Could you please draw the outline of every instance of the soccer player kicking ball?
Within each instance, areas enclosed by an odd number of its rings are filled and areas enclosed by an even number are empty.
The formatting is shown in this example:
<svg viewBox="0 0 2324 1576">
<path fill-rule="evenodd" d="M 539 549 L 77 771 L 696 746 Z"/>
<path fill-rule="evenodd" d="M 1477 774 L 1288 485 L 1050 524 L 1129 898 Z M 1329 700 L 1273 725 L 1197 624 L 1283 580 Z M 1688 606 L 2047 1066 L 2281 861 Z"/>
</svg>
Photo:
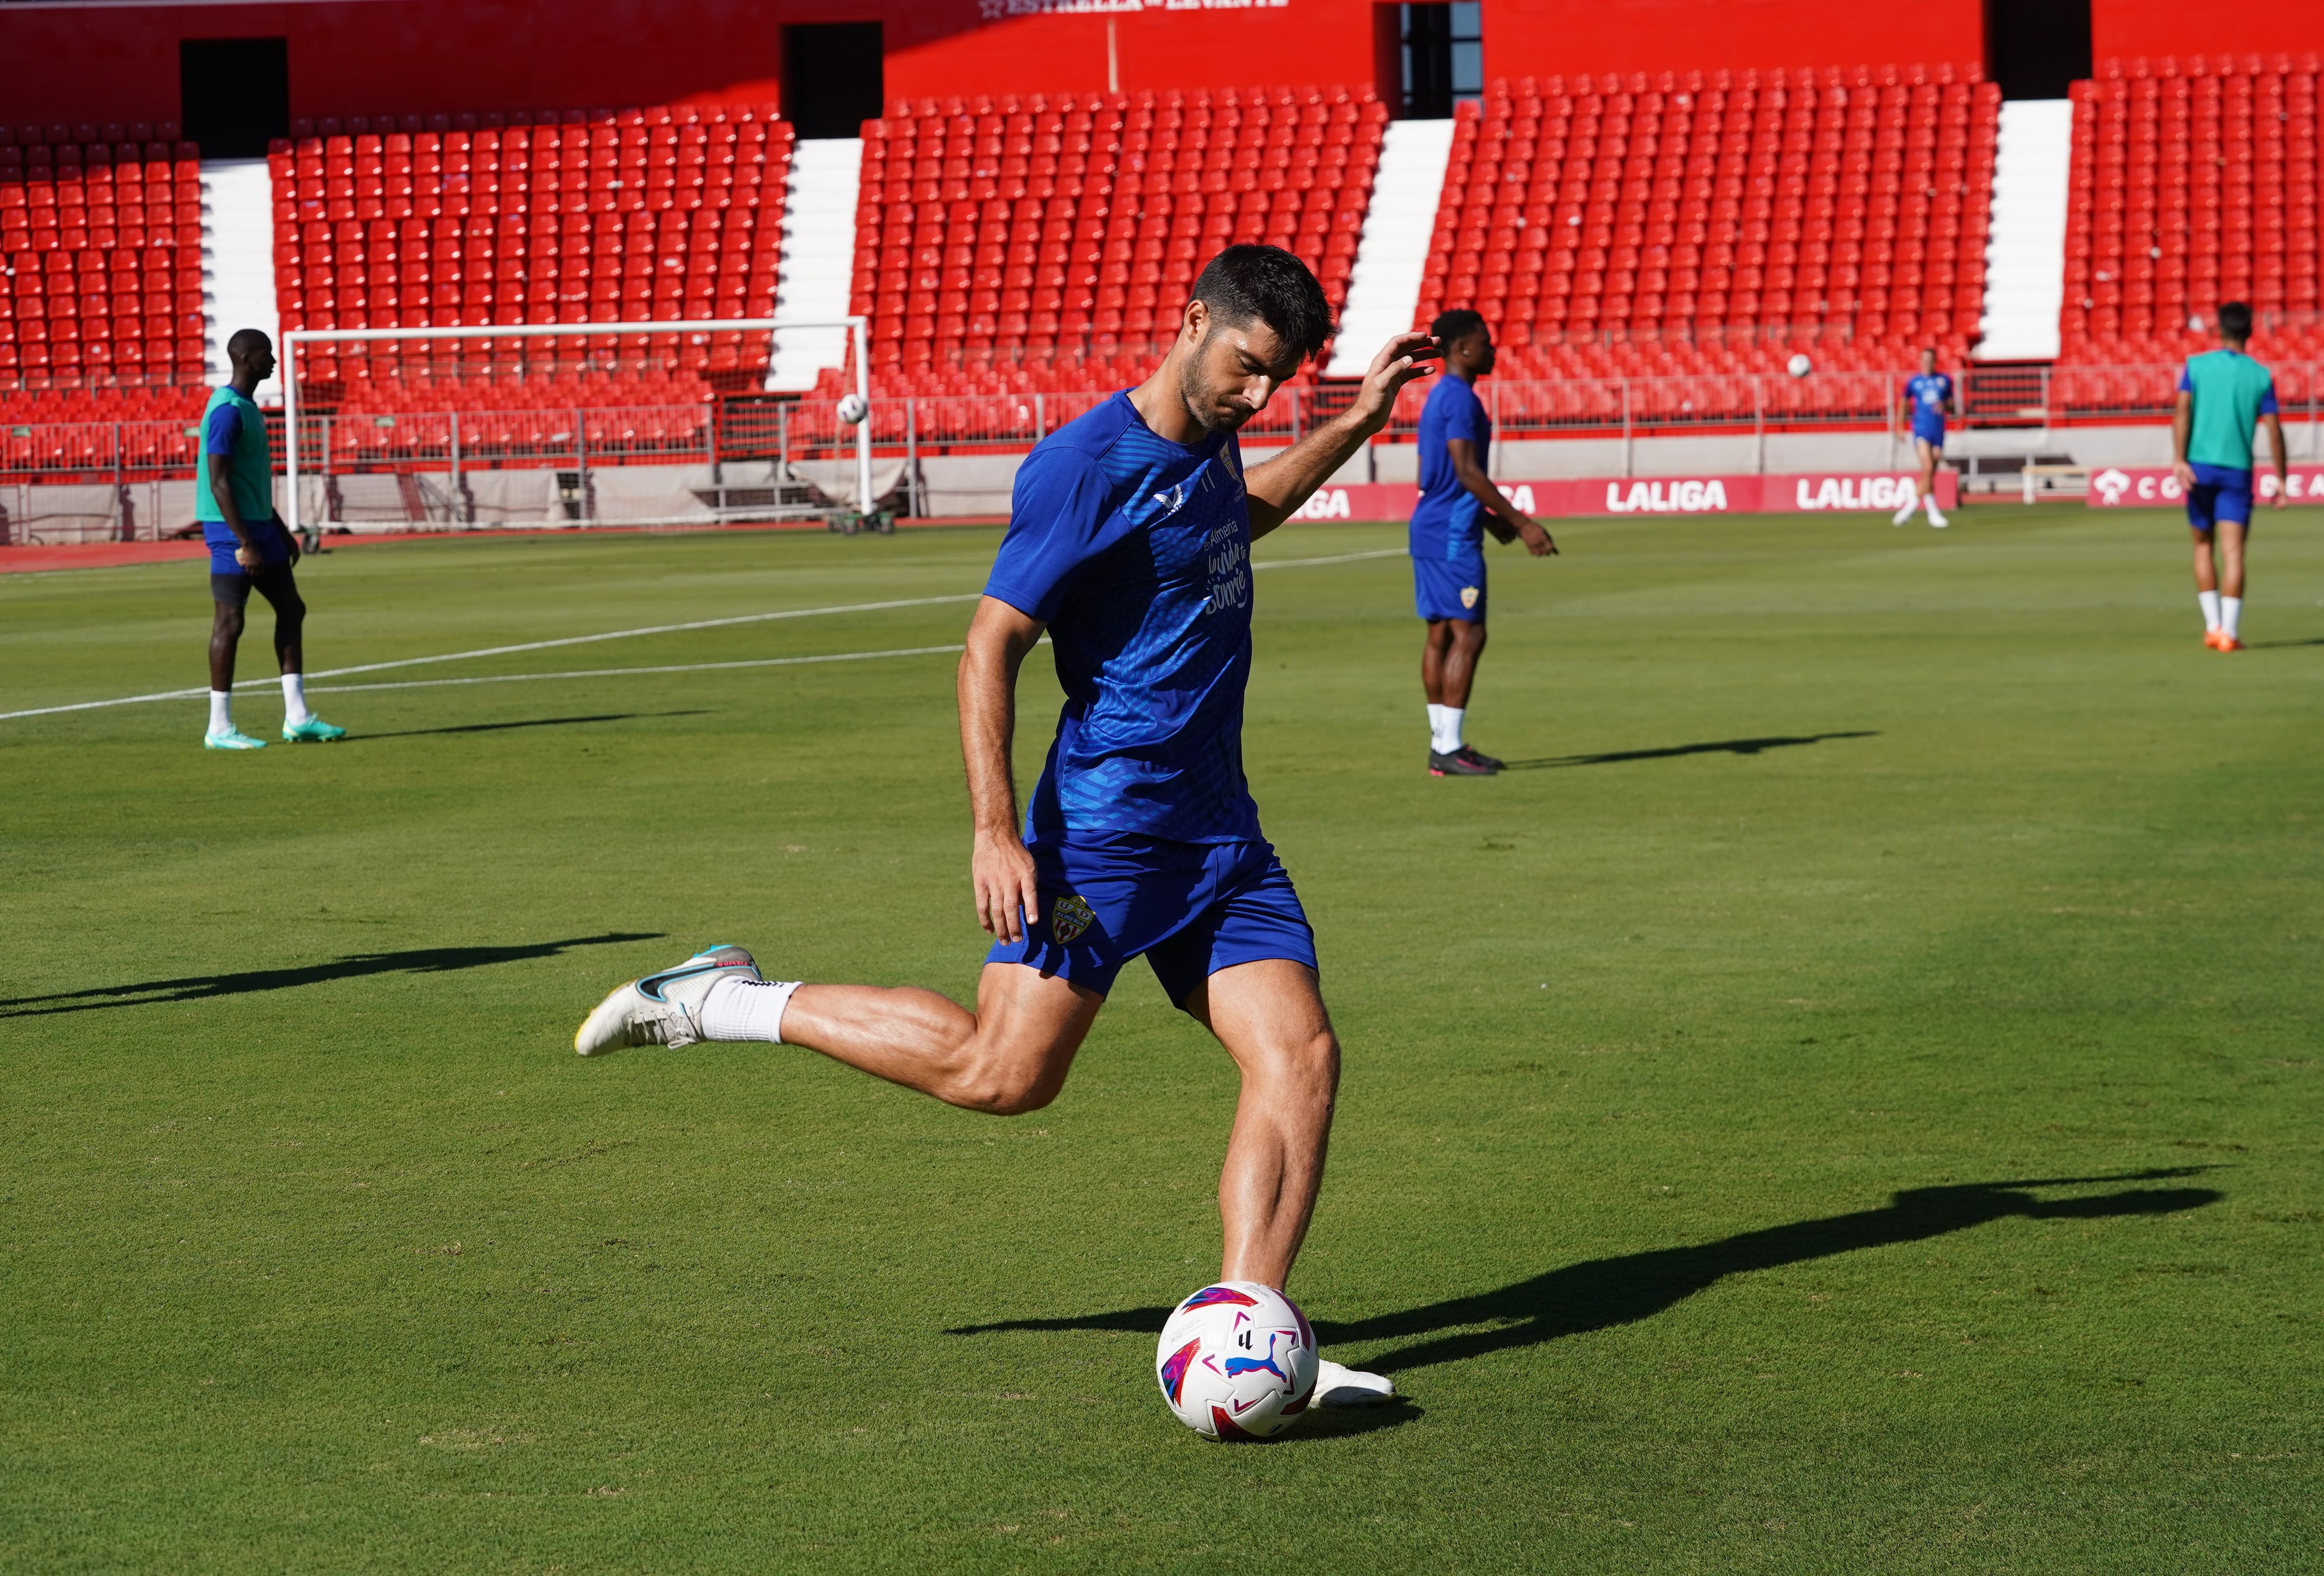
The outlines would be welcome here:
<svg viewBox="0 0 2324 1576">
<path fill-rule="evenodd" d="M 1892 523 L 1900 527 L 1909 522 L 1916 508 L 1924 506 L 1932 528 L 1945 529 L 1949 524 L 1935 499 L 1935 475 L 1942 455 L 1947 412 L 1958 413 L 1958 399 L 1952 379 L 1937 370 L 1937 356 L 1933 347 L 1923 351 L 1920 373 L 1907 381 L 1904 391 L 1911 410 L 1912 432 L 1920 469 L 1915 495 L 1895 513 Z"/>
<path fill-rule="evenodd" d="M 1503 544 L 1521 538 L 1535 557 L 1557 553 L 1554 540 L 1539 524 L 1515 510 L 1488 478 L 1491 423 L 1473 383 L 1494 370 L 1496 355 L 1489 327 L 1480 313 L 1461 308 L 1440 314 L 1431 327 L 1443 350 L 1444 372 L 1424 404 L 1417 434 L 1420 497 L 1408 528 L 1417 614 L 1425 623 L 1421 671 L 1431 731 L 1430 772 L 1434 776 L 1493 775 L 1504 763 L 1468 746 L 1463 739 L 1465 711 L 1486 640 L 1487 588 L 1481 535 L 1489 530 Z"/>
<path fill-rule="evenodd" d="M 204 745 L 212 750 L 258 750 L 265 743 L 236 729 L 230 717 L 235 666 L 249 595 L 256 588 L 275 612 L 274 646 L 281 669 L 286 714 L 281 735 L 285 742 L 329 742 L 344 738 L 346 730 L 323 722 L 307 708 L 303 693 L 302 628 L 306 609 L 292 576 L 300 549 L 274 511 L 270 447 L 263 417 L 252 397 L 260 383 L 273 373 L 276 361 L 267 335 L 246 327 L 234 334 L 228 343 L 232 379 L 212 393 L 202 418 L 195 490 L 196 513 L 210 552 L 214 620 L 209 649 L 210 715 Z"/>
<path fill-rule="evenodd" d="M 2271 373 L 2244 352 L 2252 327 L 2251 309 L 2242 301 L 2221 304 L 2216 318 L 2222 348 L 2190 358 L 2181 375 L 2172 425 L 2175 476 L 2185 492 L 2193 543 L 2194 576 L 2206 627 L 2205 646 L 2225 653 L 2240 650 L 2239 624 L 2245 582 L 2245 548 L 2252 512 L 2255 427 L 2264 420 L 2269 430 L 2277 484 L 2273 507 L 2287 507 L 2285 442 Z"/>
<path fill-rule="evenodd" d="M 1171 1000 L 1218 1037 L 1241 1072 L 1241 1090 L 1219 1191 L 1225 1242 L 1222 1276 L 1283 1286 L 1307 1228 L 1322 1177 L 1341 1053 L 1321 994 L 1312 931 L 1286 872 L 1262 833 L 1243 771 L 1239 738 L 1252 656 L 1250 542 L 1278 526 L 1388 419 L 1398 392 L 1433 352 L 1427 335 L 1399 335 L 1377 355 L 1350 410 L 1246 474 L 1235 434 L 1324 343 L 1332 327 L 1321 286 L 1289 252 L 1248 244 L 1229 247 L 1201 272 L 1170 352 L 1151 377 L 1048 435 L 1019 468 L 1010 525 L 968 634 L 956 685 L 973 830 L 971 883 L 981 924 L 993 935 L 973 1012 L 928 990 L 764 981 L 742 948 L 721 945 L 613 991 L 577 1030 L 575 1047 L 586 1056 L 636 1045 L 746 1039 L 798 1045 L 963 1108 L 1009 1116 L 1054 1100 L 1120 969 L 1142 953 Z M 1056 739 L 1020 829 L 1010 762 L 1018 667 L 1047 631 L 1065 697 Z M 1330 1405 L 1390 1396 L 1390 1382 L 1325 1361 L 1315 1394 Z"/>
</svg>

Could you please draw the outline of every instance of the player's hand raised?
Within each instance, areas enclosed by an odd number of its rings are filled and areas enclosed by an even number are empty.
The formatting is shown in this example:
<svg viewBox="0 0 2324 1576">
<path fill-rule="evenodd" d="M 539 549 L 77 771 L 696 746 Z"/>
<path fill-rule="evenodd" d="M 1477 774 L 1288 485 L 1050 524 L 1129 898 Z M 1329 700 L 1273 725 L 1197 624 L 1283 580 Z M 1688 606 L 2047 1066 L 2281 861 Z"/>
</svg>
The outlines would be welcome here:
<svg viewBox="0 0 2324 1576">
<path fill-rule="evenodd" d="M 1395 336 L 1375 355 L 1349 413 L 1368 429 L 1375 432 L 1387 424 L 1402 387 L 1439 369 L 1436 359 L 1442 351 L 1432 336 L 1420 332 L 1410 332 Z"/>
<path fill-rule="evenodd" d="M 972 878 L 977 913 L 982 928 L 1001 941 L 1013 943 L 1022 940 L 1026 925 L 1039 923 L 1037 870 L 1030 852 L 1014 833 L 996 834 L 981 831 L 975 834 L 972 864 Z"/>
</svg>

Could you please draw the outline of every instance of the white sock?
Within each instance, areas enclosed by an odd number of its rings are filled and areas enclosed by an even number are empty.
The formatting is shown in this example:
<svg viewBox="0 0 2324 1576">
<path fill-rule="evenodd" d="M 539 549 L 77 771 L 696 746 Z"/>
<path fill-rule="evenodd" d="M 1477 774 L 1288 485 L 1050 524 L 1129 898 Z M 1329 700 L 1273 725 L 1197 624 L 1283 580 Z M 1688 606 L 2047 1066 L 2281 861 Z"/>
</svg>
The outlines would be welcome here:
<svg viewBox="0 0 2324 1576">
<path fill-rule="evenodd" d="M 1442 716 L 1443 707 L 1436 703 L 1428 703 L 1426 706 L 1432 750 L 1436 750 L 1441 740 L 1443 729 Z"/>
<path fill-rule="evenodd" d="M 2219 600 L 2220 628 L 2228 638 L 2233 639 L 2238 636 L 2242 599 L 2238 597 L 2222 596 Z"/>
<path fill-rule="evenodd" d="M 283 673 L 281 677 L 285 707 L 285 722 L 287 726 L 295 726 L 310 720 L 311 714 L 303 697 L 303 675 L 299 673 Z"/>
<path fill-rule="evenodd" d="M 705 995 L 700 1013 L 705 1037 L 710 1040 L 782 1043 L 779 1029 L 786 1005 L 802 982 L 775 982 L 729 978 L 715 982 Z"/>
<path fill-rule="evenodd" d="M 213 690 L 209 691 L 210 718 L 208 731 L 211 735 L 232 732 L 231 708 L 232 696 L 230 691 Z"/>
<path fill-rule="evenodd" d="M 2221 627 L 2222 617 L 2221 598 L 2218 591 L 2198 591 L 2199 603 L 2203 615 L 2207 633 L 2218 631 Z"/>
<path fill-rule="evenodd" d="M 1442 708 L 1443 722 L 1439 752 L 1446 754 L 1457 753 L 1463 746 L 1463 724 L 1466 709 L 1446 706 Z"/>
</svg>

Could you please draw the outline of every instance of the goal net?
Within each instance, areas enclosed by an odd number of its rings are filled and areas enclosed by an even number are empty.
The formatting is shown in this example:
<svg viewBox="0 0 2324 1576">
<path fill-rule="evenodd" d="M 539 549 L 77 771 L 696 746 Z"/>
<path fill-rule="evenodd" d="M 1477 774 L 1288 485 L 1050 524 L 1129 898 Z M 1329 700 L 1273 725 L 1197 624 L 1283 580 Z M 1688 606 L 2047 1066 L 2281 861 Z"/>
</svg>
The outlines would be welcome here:
<svg viewBox="0 0 2324 1576">
<path fill-rule="evenodd" d="M 433 530 L 675 526 L 822 520 L 853 528 L 897 481 L 876 471 L 865 356 L 865 318 L 807 321 L 773 318 L 439 327 L 300 329 L 283 335 L 285 517 L 293 530 L 319 532 Z M 843 346 L 843 381 L 862 402 L 862 420 L 843 399 L 769 393 L 766 373 L 777 338 L 804 333 Z"/>
</svg>

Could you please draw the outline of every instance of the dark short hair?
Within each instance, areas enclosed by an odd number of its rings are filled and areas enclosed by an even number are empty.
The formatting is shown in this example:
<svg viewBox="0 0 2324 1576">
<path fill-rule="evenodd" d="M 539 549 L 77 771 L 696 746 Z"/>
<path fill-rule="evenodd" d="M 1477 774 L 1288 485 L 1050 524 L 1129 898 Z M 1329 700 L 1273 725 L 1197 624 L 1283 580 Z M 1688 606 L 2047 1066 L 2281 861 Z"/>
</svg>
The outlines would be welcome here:
<svg viewBox="0 0 2324 1576">
<path fill-rule="evenodd" d="M 271 348 L 271 341 L 264 332 L 254 327 L 246 327 L 235 332 L 226 344 L 229 358 L 242 357 L 263 346 Z"/>
<path fill-rule="evenodd" d="M 1295 254 L 1273 245 L 1241 244 L 1230 246 L 1212 259 L 1194 281 L 1189 299 L 1202 300 L 1213 317 L 1225 323 L 1261 322 L 1300 353 L 1302 361 L 1319 355 L 1335 329 L 1321 282 Z"/>
<path fill-rule="evenodd" d="M 1441 346 L 1449 346 L 1452 340 L 1486 329 L 1486 322 L 1481 314 L 1471 309 L 1452 309 L 1439 314 L 1432 323 L 1430 332 Z"/>
<path fill-rule="evenodd" d="M 2239 340 L 2250 337 L 2253 325 L 2253 309 L 2246 303 L 2237 300 L 2221 303 L 2217 311 L 2218 327 L 2224 336 Z"/>
</svg>

